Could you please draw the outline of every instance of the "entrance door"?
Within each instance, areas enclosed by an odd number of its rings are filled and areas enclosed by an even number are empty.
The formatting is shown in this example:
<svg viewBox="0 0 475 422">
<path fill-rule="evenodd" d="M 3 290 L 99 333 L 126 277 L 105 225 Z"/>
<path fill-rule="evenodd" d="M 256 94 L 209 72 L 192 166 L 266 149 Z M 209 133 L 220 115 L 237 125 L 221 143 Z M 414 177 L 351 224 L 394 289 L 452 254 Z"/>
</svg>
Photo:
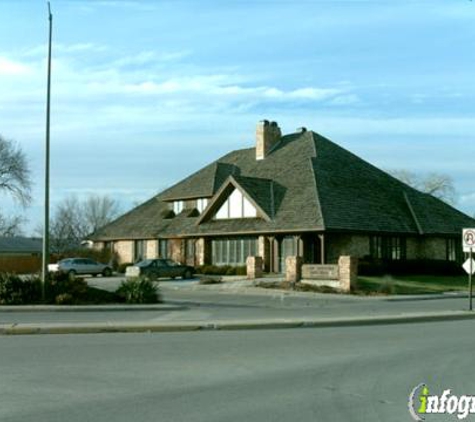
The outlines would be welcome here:
<svg viewBox="0 0 475 422">
<path fill-rule="evenodd" d="M 310 233 L 312 234 L 307 234 L 303 236 L 304 254 L 304 263 L 313 264 L 321 264 L 321 241 L 317 233 Z"/>
</svg>

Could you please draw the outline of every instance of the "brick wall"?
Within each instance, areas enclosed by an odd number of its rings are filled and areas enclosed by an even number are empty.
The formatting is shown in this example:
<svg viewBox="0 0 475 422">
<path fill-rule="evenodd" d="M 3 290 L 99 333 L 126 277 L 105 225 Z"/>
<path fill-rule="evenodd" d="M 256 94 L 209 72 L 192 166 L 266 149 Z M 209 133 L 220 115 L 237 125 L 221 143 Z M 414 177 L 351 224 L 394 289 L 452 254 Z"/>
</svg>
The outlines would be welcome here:
<svg viewBox="0 0 475 422">
<path fill-rule="evenodd" d="M 326 263 L 332 264 L 336 264 L 340 256 L 352 256 L 360 258 L 370 254 L 370 242 L 368 236 L 356 235 L 349 235 L 333 234 L 331 235 L 327 235 L 325 239 L 326 245 Z"/>
<path fill-rule="evenodd" d="M 133 251 L 134 245 L 133 241 L 125 240 L 121 240 L 123 241 L 118 241 L 114 242 L 114 252 L 118 255 L 118 259 L 119 263 L 129 263 L 133 262 Z"/>
<path fill-rule="evenodd" d="M 338 259 L 338 267 L 331 265 L 302 265 L 302 260 L 300 257 L 292 256 L 286 258 L 286 280 L 290 282 L 299 282 L 319 286 L 328 286 L 347 293 L 351 290 L 351 286 L 356 284 L 358 272 L 358 258 L 349 256 L 340 256 Z M 322 270 L 315 279 L 302 279 L 302 274 L 310 274 L 312 271 L 307 271 L 305 267 L 315 267 L 314 270 L 321 268 Z M 328 277 L 325 277 L 325 272 L 328 272 Z M 313 271 L 315 273 L 318 271 Z"/>
<path fill-rule="evenodd" d="M 158 252 L 158 240 L 148 240 L 146 241 L 145 250 L 145 258 L 152 259 L 157 258 Z"/>
</svg>

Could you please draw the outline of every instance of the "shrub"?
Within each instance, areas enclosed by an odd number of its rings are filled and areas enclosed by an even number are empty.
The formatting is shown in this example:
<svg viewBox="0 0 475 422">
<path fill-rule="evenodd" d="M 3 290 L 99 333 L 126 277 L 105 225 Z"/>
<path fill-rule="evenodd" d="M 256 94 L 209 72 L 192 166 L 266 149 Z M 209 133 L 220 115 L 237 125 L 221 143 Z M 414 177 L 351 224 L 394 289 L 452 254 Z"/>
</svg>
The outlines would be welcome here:
<svg viewBox="0 0 475 422">
<path fill-rule="evenodd" d="M 160 295 L 157 286 L 152 282 L 150 280 L 138 277 L 139 278 L 131 278 L 122 282 L 116 293 L 125 299 L 126 303 L 132 304 L 136 304 L 157 303 L 161 301 Z"/>
<path fill-rule="evenodd" d="M 49 303 L 64 304 L 77 304 L 87 300 L 88 290 L 87 282 L 83 278 L 71 277 L 67 274 L 58 273 L 54 273 L 51 278 L 49 278 L 46 288 L 46 299 Z"/>
<path fill-rule="evenodd" d="M 208 265 L 204 265 L 197 268 L 196 271 L 197 274 L 218 275 L 247 275 L 247 270 L 245 266 L 241 266 L 235 267 L 227 265 L 223 266 Z"/>
<path fill-rule="evenodd" d="M 56 273 L 50 273 L 45 289 L 46 296 L 44 303 L 63 305 L 91 303 L 116 303 L 124 300 L 122 298 L 113 293 L 103 291 L 89 287 L 83 278 L 69 278 L 68 274 Z M 21 277 L 15 274 L 5 273 L 0 273 L 0 305 L 16 305 L 35 304 L 42 303 L 42 283 L 39 277 L 34 276 L 26 277 Z"/>
<path fill-rule="evenodd" d="M 36 303 L 40 302 L 41 298 L 41 280 L 37 277 L 21 277 L 17 275 L 9 273 L 0 273 L 0 305 L 16 305 Z"/>
</svg>

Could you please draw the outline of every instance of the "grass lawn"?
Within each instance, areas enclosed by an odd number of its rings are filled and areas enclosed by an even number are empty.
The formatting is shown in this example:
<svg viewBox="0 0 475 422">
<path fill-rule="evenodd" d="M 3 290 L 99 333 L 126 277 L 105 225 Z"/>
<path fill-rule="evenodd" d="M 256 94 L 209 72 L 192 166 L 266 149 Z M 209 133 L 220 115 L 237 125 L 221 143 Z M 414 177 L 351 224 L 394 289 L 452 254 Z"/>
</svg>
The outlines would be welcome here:
<svg viewBox="0 0 475 422">
<path fill-rule="evenodd" d="M 355 293 L 358 294 L 419 294 L 466 291 L 468 290 L 468 276 L 441 276 L 417 275 L 409 276 L 390 276 L 378 277 L 362 276 L 358 277 L 357 287 Z"/>
</svg>

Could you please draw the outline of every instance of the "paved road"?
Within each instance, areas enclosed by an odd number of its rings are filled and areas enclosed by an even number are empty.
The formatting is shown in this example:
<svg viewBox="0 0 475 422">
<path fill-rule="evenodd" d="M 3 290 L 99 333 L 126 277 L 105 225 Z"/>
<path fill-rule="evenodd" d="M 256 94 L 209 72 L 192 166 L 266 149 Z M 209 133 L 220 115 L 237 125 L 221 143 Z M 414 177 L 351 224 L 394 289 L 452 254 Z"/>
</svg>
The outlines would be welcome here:
<svg viewBox="0 0 475 422">
<path fill-rule="evenodd" d="M 323 318 L 394 315 L 409 313 L 465 310 L 468 306 L 468 298 L 433 299 L 429 300 L 387 300 L 383 298 L 372 298 L 343 295 L 327 295 L 301 294 L 296 296 L 276 291 L 263 290 L 259 293 L 245 293 L 242 289 L 222 287 L 199 287 L 189 282 L 176 282 L 172 283 L 162 282 L 161 287 L 166 303 L 178 305 L 186 309 L 174 310 L 119 312 L 48 312 L 34 313 L 28 312 L 0 313 L 0 324 L 15 323 L 36 323 L 41 322 L 74 323 L 131 321 L 129 322 L 144 321 L 151 322 L 172 321 L 240 320 L 278 318 L 282 319 L 301 318 Z M 93 280 L 99 285 L 105 282 L 100 278 Z"/>
<path fill-rule="evenodd" d="M 411 420 L 407 410 L 407 399 L 412 388 L 421 382 L 426 382 L 435 394 L 448 387 L 456 394 L 475 394 L 473 359 L 475 321 L 344 328 L 157 334 L 123 334 L 59 336 L 17 336 L 0 338 L 0 420 L 4 422 L 167 421 L 245 422 L 314 421 L 373 421 L 398 422 Z M 458 420 L 454 416 L 431 420 Z"/>
</svg>

